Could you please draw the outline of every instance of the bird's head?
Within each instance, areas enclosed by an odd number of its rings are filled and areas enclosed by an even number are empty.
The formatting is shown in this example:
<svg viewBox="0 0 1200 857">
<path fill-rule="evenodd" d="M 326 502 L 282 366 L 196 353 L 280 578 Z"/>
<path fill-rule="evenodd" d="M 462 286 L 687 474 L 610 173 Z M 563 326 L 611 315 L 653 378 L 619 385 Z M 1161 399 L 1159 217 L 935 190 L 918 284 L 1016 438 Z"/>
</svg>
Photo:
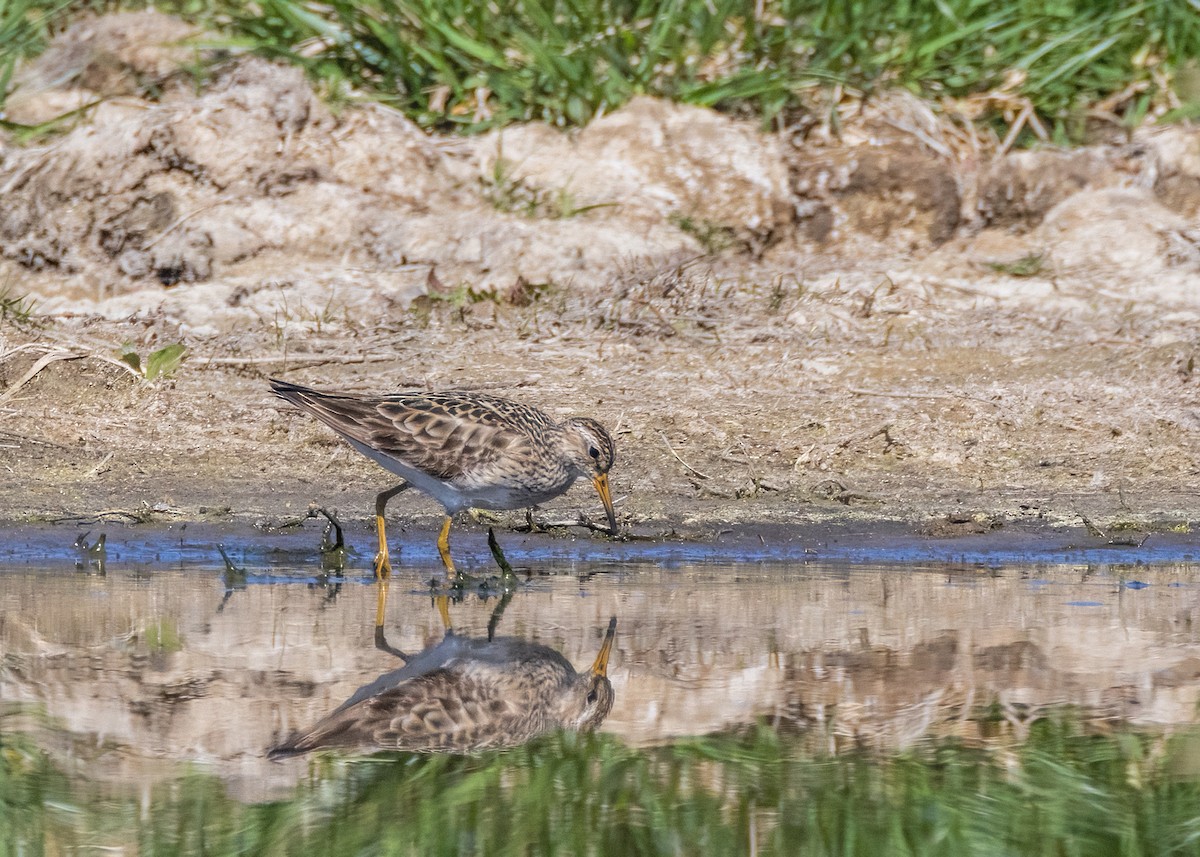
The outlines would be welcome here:
<svg viewBox="0 0 1200 857">
<path fill-rule="evenodd" d="M 591 668 L 579 676 L 575 690 L 577 695 L 569 721 L 566 725 L 578 731 L 592 731 L 608 716 L 614 701 L 614 693 L 611 682 L 607 676 L 607 666 L 615 638 L 616 620 L 614 616 L 610 621 L 601 649 Z"/>
<path fill-rule="evenodd" d="M 611 533 L 616 534 L 617 524 L 608 481 L 608 474 L 615 460 L 615 450 L 611 436 L 597 421 L 582 417 L 575 417 L 567 420 L 562 424 L 564 443 L 571 463 L 578 475 L 591 479 L 604 505 Z"/>
</svg>

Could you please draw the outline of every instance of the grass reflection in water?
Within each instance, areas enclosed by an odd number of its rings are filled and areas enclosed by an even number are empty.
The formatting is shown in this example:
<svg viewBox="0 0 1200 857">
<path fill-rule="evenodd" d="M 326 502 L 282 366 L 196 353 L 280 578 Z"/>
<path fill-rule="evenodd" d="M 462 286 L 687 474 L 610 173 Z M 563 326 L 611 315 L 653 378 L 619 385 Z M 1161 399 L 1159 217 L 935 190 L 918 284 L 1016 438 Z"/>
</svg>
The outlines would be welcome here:
<svg viewBox="0 0 1200 857">
<path fill-rule="evenodd" d="M 322 755 L 312 760 L 308 776 L 287 800 L 248 806 L 228 797 L 219 779 L 193 771 L 151 787 L 144 795 L 121 794 L 55 767 L 46 755 L 18 736 L 4 735 L 0 766 L 0 855 L 68 853 L 102 847 L 140 854 L 736 854 L 872 855 L 1063 854 L 1095 855 L 1200 854 L 1200 731 L 1165 737 L 1138 733 L 1086 734 L 1077 717 L 1061 712 L 1034 725 L 1025 744 L 1009 749 L 978 749 L 947 741 L 886 758 L 873 753 L 813 754 L 805 736 L 783 735 L 764 727 L 746 735 L 695 739 L 660 748 L 634 749 L 609 736 L 558 735 L 518 749 L 467 756 L 388 755 L 353 762 Z"/>
</svg>

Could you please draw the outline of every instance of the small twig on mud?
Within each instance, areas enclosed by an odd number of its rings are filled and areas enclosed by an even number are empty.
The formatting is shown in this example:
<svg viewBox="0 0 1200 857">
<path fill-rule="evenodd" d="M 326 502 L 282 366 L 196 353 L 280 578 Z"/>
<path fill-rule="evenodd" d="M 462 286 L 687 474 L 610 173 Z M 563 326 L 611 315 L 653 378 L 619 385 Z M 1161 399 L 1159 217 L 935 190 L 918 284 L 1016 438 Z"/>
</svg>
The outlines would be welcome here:
<svg viewBox="0 0 1200 857">
<path fill-rule="evenodd" d="M 885 123 L 900 131 L 910 134 L 938 154 L 948 158 L 953 156 L 952 151 L 945 145 L 939 142 L 920 129 L 907 123 L 900 122 L 884 116 L 882 118 Z"/>
<path fill-rule="evenodd" d="M 109 452 L 102 460 L 85 474 L 85 478 L 93 478 L 108 470 L 108 465 L 114 456 L 114 452 Z"/>
<path fill-rule="evenodd" d="M 50 523 L 59 523 L 72 522 L 84 524 L 94 524 L 102 521 L 123 520 L 135 523 L 146 523 L 152 520 L 155 515 L 165 515 L 175 517 L 183 516 L 183 512 L 176 508 L 160 503 L 152 505 L 144 502 L 139 510 L 106 509 L 90 515 L 69 515 L 51 520 Z"/>
<path fill-rule="evenodd" d="M 576 518 L 566 518 L 554 520 L 545 519 L 537 520 L 530 518 L 531 525 L 537 527 L 539 531 L 575 527 L 581 527 L 592 531 L 610 534 L 607 523 L 597 524 L 582 512 L 578 512 Z M 613 501 L 615 506 L 625 498 L 618 498 Z"/>
<path fill-rule="evenodd" d="M 986 399 L 962 394 L 945 394 L 931 393 L 927 394 L 915 393 L 906 393 L 883 391 L 876 391 L 857 388 L 846 388 L 845 392 L 856 395 L 917 400 L 951 400 L 956 401 L 965 400 L 974 401 L 1000 407 L 1000 403 Z"/>
<path fill-rule="evenodd" d="M 195 364 L 203 368 L 210 365 L 218 366 L 229 365 L 254 365 L 288 363 L 306 363 L 316 365 L 328 363 L 349 364 L 383 362 L 397 359 L 394 354 L 325 355 L 305 353 L 297 354 L 291 353 L 286 355 L 262 357 L 210 357 L 202 363 Z"/>
<path fill-rule="evenodd" d="M 6 195 L 19 188 L 29 176 L 48 163 L 66 142 L 61 142 L 47 148 L 39 157 L 33 160 L 22 169 L 16 172 L 0 189 L 0 196 Z"/>
<path fill-rule="evenodd" d="M 5 391 L 0 397 L 0 404 L 7 402 L 25 385 L 44 369 L 51 364 L 57 361 L 79 359 L 85 355 L 68 351 L 52 351 L 45 354 L 35 362 L 31 368 L 16 382 Z"/>
<path fill-rule="evenodd" d="M 20 443 L 31 443 L 63 450 L 72 449 L 65 445 L 42 439 L 5 430 L 0 430 L 0 439 L 16 441 Z"/>
<path fill-rule="evenodd" d="M 924 400 L 922 399 L 945 400 L 957 399 L 959 397 L 947 394 L 928 394 L 902 393 L 883 391 L 876 391 L 857 388 L 846 388 L 845 392 L 856 395 L 893 398 Z"/>
<path fill-rule="evenodd" d="M 98 360 L 118 367 L 137 378 L 144 380 L 143 376 L 129 364 L 100 352 L 94 347 L 84 343 L 60 337 L 55 337 L 66 345 L 56 351 L 44 345 L 33 343 L 16 347 L 0 355 L 0 363 L 19 352 L 30 350 L 43 350 L 47 352 L 39 362 L 55 355 L 50 362 L 57 360 L 89 358 Z M 5 392 L 5 397 L 12 395 L 15 391 L 15 387 L 27 382 L 33 375 L 23 378 Z M 0 396 L 0 403 L 6 399 Z M 37 365 L 29 371 L 35 374 L 34 369 Z"/>
<path fill-rule="evenodd" d="M 869 433 L 863 433 L 851 436 L 846 438 L 838 444 L 838 450 L 848 449 L 853 444 L 857 442 L 867 443 L 877 437 L 883 436 L 885 444 L 885 451 L 897 443 L 891 436 L 890 431 L 893 426 L 889 423 Z"/>
<path fill-rule="evenodd" d="M 668 450 L 680 464 L 700 478 L 706 480 L 710 478 L 690 465 L 681 458 L 671 445 L 665 433 L 666 432 L 659 432 Z"/>
<path fill-rule="evenodd" d="M 198 214 L 227 203 L 222 201 L 199 207 L 179 217 L 160 232 L 151 240 L 144 245 L 142 249 L 147 249 L 153 246 L 170 233 L 185 222 Z"/>
<path fill-rule="evenodd" d="M 1076 510 L 1076 515 L 1080 518 L 1090 536 L 1104 539 L 1107 545 L 1118 547 L 1141 547 L 1152 533 L 1145 533 L 1140 539 L 1133 535 L 1122 534 L 1117 532 L 1107 532 L 1101 529 L 1083 514 Z"/>
<path fill-rule="evenodd" d="M 32 350 L 45 350 L 46 346 L 36 343 L 29 343 L 17 346 L 0 353 L 0 364 L 12 356 L 25 351 Z"/>
</svg>

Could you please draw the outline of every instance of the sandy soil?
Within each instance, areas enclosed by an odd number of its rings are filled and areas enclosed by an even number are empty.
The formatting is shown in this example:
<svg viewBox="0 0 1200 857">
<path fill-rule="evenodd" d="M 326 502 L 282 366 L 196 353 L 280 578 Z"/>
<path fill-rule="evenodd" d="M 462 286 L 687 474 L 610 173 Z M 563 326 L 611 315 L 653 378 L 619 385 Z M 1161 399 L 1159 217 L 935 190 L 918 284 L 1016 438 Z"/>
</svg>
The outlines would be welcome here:
<svg viewBox="0 0 1200 857">
<path fill-rule="evenodd" d="M 0 148 L 0 182 L 7 204 L 0 227 L 0 296 L 32 295 L 38 306 L 31 320 L 9 305 L 0 332 L 0 520 L 250 520 L 286 518 L 315 500 L 361 527 L 390 477 L 310 420 L 271 400 L 268 376 L 351 390 L 474 388 L 601 420 L 614 431 L 619 452 L 612 478 L 621 522 L 633 533 L 705 537 L 727 528 L 851 519 L 900 519 L 935 537 L 983 531 L 1012 520 L 1079 523 L 1081 512 L 1103 529 L 1175 527 L 1200 517 L 1200 393 L 1195 372 L 1200 343 L 1199 136 L 1184 128 L 1142 131 L 1131 140 L 1072 152 L 995 153 L 972 148 L 924 107 L 898 96 L 865 106 L 837 139 L 813 131 L 770 134 L 708 111 L 641 100 L 570 138 L 536 125 L 471 140 L 436 139 L 373 106 L 331 113 L 294 70 L 243 60 L 220 70 L 205 89 L 165 84 L 155 101 L 130 93 L 106 101 L 77 126 L 50 140 Z M 36 66 L 24 71 L 23 105 L 30 115 L 89 95 L 86 76 Z M 142 356 L 177 341 L 189 352 L 173 376 L 147 382 L 113 360 L 125 343 Z M 597 500 L 582 485 L 541 512 L 551 523 L 601 517 Z M 430 499 L 403 495 L 391 506 L 397 518 L 431 530 L 440 511 Z M 143 49 L 110 48 L 123 64 L 171 80 L 172 63 Z M 43 64 L 88 61 L 61 50 Z"/>
</svg>

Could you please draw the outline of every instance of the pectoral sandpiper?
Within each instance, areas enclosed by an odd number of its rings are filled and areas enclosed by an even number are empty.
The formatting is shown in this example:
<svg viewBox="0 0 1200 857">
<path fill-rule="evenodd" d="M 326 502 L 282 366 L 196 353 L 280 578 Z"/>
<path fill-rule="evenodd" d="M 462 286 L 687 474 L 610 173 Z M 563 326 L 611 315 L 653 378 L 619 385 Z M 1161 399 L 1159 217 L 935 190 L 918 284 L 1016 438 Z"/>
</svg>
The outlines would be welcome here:
<svg viewBox="0 0 1200 857">
<path fill-rule="evenodd" d="M 375 570 L 376 578 L 387 578 L 391 571 L 383 512 L 389 499 L 412 485 L 440 502 L 446 513 L 438 540 L 439 553 L 448 572 L 455 572 L 449 549 L 449 532 L 454 514 L 468 508 L 498 510 L 523 508 L 542 503 L 565 492 L 581 475 L 590 478 L 604 506 L 610 530 L 614 535 L 617 527 L 607 475 L 614 461 L 613 440 L 597 421 L 577 416 L 558 422 L 536 407 L 475 392 L 411 392 L 369 396 L 323 392 L 278 380 L 269 381 L 275 393 L 328 425 L 360 452 L 405 481 L 377 495 L 375 509 L 378 543 Z"/>
<path fill-rule="evenodd" d="M 336 710 L 307 731 L 295 735 L 267 751 L 272 759 L 332 748 L 369 752 L 383 750 L 467 752 L 480 749 L 514 747 L 557 729 L 589 731 L 601 723 L 611 710 L 615 694 L 606 673 L 617 626 L 615 616 L 610 622 L 598 656 L 588 671 L 580 673 L 558 652 L 546 646 L 513 638 L 481 639 L 457 636 L 450 630 L 439 644 L 412 656 L 399 655 L 407 660 L 405 667 L 385 674 L 356 692 Z"/>
</svg>

